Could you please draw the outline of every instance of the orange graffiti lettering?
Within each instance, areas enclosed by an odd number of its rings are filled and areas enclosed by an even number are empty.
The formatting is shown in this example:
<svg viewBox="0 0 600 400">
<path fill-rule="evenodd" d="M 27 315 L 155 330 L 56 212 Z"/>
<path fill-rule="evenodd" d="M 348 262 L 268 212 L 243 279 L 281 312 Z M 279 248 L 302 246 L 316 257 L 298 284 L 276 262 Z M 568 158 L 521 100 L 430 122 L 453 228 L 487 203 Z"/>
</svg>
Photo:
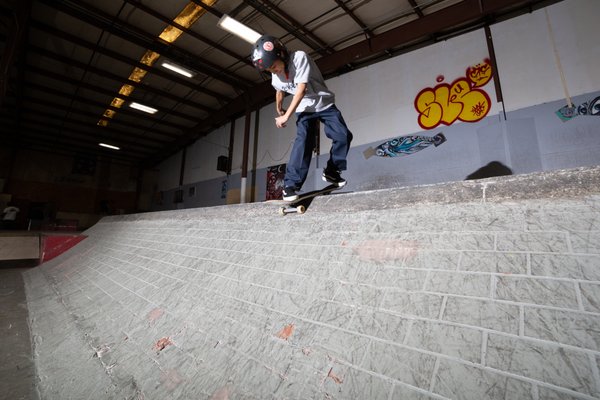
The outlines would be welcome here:
<svg viewBox="0 0 600 400">
<path fill-rule="evenodd" d="M 473 87 L 481 87 L 488 83 L 491 79 L 493 75 L 491 63 L 489 59 L 485 59 L 482 63 L 467 68 L 466 75 Z"/>
</svg>

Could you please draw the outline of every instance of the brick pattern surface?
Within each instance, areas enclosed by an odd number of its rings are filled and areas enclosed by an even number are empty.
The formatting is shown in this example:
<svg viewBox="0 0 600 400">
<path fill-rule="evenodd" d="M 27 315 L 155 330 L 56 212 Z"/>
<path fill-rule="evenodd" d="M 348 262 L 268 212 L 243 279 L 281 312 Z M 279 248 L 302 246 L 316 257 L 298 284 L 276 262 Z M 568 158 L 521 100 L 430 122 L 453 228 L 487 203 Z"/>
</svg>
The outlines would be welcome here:
<svg viewBox="0 0 600 400">
<path fill-rule="evenodd" d="M 271 206 L 261 205 L 107 218 L 85 233 L 90 236 L 71 251 L 29 273 L 29 282 L 46 282 L 56 300 L 29 294 L 34 306 L 31 325 L 39 337 L 52 334 L 44 308 L 62 306 L 89 356 L 86 361 L 101 367 L 113 386 L 104 390 L 120 398 L 271 399 L 600 399 L 600 196 L 589 196 L 579 199 L 416 205 L 390 209 L 320 212 L 316 205 L 301 216 L 279 217 Z M 48 353 L 39 343 L 37 355 L 40 363 Z"/>
</svg>

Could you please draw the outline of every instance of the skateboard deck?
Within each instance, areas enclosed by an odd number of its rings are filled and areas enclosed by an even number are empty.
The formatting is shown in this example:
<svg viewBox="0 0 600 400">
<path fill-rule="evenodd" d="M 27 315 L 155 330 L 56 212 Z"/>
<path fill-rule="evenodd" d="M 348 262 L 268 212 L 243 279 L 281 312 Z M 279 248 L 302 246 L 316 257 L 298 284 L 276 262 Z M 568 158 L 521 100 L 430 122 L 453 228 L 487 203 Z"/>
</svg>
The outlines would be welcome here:
<svg viewBox="0 0 600 400">
<path fill-rule="evenodd" d="M 279 206 L 278 210 L 280 215 L 285 215 L 290 213 L 294 213 L 303 214 L 310 203 L 314 197 L 321 195 L 326 195 L 332 192 L 343 188 L 333 184 L 321 189 L 312 191 L 301 194 L 299 196 L 296 200 L 289 201 L 285 200 L 267 200 L 266 203 L 273 204 Z"/>
</svg>

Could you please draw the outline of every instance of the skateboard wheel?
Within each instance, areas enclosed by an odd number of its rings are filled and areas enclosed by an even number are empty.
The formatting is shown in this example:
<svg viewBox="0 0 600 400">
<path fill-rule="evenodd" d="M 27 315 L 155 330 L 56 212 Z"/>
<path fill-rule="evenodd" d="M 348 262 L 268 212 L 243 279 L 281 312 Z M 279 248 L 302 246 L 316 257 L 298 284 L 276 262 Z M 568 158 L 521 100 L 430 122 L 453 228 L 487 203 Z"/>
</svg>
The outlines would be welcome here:
<svg viewBox="0 0 600 400">
<path fill-rule="evenodd" d="M 285 212 L 285 207 L 280 207 L 278 212 L 280 216 L 281 214 L 283 217 L 286 213 Z"/>
<path fill-rule="evenodd" d="M 299 214 L 303 214 L 306 210 L 305 206 L 301 205 L 300 204 L 297 208 L 297 213 Z"/>
</svg>

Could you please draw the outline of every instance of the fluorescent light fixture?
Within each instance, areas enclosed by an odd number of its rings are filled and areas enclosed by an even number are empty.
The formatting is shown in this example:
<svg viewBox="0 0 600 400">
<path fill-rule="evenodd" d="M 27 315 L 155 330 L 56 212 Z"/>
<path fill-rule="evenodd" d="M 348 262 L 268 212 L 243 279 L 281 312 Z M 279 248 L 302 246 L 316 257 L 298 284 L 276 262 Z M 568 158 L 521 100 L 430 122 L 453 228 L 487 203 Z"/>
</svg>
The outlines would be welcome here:
<svg viewBox="0 0 600 400">
<path fill-rule="evenodd" d="M 153 114 L 157 112 L 158 110 L 154 108 L 140 104 L 135 102 L 132 102 L 128 105 L 132 108 L 148 113 Z"/>
<path fill-rule="evenodd" d="M 261 34 L 253 30 L 245 25 L 234 19 L 225 14 L 221 18 L 217 24 L 220 28 L 224 29 L 246 41 L 253 44 L 261 37 Z"/>
<path fill-rule="evenodd" d="M 116 146 L 111 145 L 103 143 L 99 143 L 99 146 L 115 150 L 120 150 L 120 148 Z"/>
<path fill-rule="evenodd" d="M 194 73 L 184 68 L 169 62 L 163 62 L 162 61 L 161 66 L 172 71 L 187 77 L 191 79 L 194 75 Z"/>
</svg>

